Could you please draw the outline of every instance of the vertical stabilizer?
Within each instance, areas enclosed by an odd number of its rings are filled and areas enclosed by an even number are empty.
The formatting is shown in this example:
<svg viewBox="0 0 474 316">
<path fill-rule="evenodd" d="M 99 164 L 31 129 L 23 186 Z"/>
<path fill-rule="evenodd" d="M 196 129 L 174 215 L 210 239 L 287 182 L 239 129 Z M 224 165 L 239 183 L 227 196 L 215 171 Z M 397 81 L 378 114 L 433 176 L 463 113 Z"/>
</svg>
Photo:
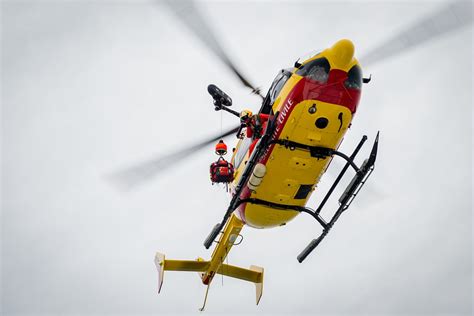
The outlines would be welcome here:
<svg viewBox="0 0 474 316">
<path fill-rule="evenodd" d="M 165 259 L 165 255 L 161 253 L 157 252 L 155 256 L 155 264 L 157 268 L 158 272 L 158 293 L 160 293 L 163 282 L 164 272 Z"/>
<path fill-rule="evenodd" d="M 259 273 L 260 277 L 260 281 L 259 282 L 255 282 L 256 290 L 256 305 L 258 305 L 263 293 L 263 282 L 264 268 L 252 265 L 250 266 L 250 270 Z"/>
</svg>

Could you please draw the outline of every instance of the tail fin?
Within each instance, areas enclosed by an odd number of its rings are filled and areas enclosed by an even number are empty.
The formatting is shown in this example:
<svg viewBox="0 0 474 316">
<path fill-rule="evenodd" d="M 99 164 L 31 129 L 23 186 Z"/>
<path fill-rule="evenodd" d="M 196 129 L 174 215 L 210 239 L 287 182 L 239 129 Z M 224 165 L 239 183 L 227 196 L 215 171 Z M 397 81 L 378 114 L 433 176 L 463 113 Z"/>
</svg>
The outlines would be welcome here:
<svg viewBox="0 0 474 316">
<path fill-rule="evenodd" d="M 155 260 L 155 264 L 158 270 L 158 293 L 160 293 L 163 281 L 164 272 L 165 270 L 172 271 L 183 271 L 206 272 L 210 265 L 210 261 L 204 261 L 203 259 L 193 260 L 165 260 L 165 255 L 161 253 L 156 253 Z M 252 266 L 248 269 L 243 268 L 222 263 L 216 273 L 219 274 L 255 283 L 256 287 L 256 304 L 258 305 L 259 302 L 263 293 L 263 281 L 264 269 L 257 266 Z"/>
</svg>

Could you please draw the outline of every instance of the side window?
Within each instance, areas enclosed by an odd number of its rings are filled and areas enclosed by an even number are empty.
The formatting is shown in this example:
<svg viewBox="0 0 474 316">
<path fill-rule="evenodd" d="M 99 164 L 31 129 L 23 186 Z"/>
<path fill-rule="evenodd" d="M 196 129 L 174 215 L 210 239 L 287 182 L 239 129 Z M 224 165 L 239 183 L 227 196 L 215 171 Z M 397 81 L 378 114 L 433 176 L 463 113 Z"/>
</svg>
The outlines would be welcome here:
<svg viewBox="0 0 474 316">
<path fill-rule="evenodd" d="M 362 73 L 361 69 L 357 64 L 350 69 L 348 73 L 348 77 L 344 84 L 349 89 L 361 89 L 362 81 Z"/>
<path fill-rule="evenodd" d="M 273 104 L 275 100 L 281 91 L 287 81 L 290 77 L 291 76 L 291 72 L 287 70 L 281 70 L 277 75 L 274 80 L 265 98 L 261 108 L 260 113 L 266 114 L 270 114 L 272 109 Z"/>
<path fill-rule="evenodd" d="M 289 77 L 282 71 L 276 78 L 274 81 L 273 86 L 271 90 L 271 96 L 270 94 L 271 100 L 272 105 L 273 103 L 281 91 L 284 85 L 288 79 Z"/>
<path fill-rule="evenodd" d="M 321 83 L 326 83 L 329 77 L 330 65 L 326 58 L 318 58 L 303 65 L 295 72 L 299 75 Z"/>
<path fill-rule="evenodd" d="M 236 153 L 235 152 L 234 162 L 234 166 L 236 170 L 239 167 L 243 160 L 252 142 L 252 138 L 244 137 L 239 146 Z"/>
</svg>

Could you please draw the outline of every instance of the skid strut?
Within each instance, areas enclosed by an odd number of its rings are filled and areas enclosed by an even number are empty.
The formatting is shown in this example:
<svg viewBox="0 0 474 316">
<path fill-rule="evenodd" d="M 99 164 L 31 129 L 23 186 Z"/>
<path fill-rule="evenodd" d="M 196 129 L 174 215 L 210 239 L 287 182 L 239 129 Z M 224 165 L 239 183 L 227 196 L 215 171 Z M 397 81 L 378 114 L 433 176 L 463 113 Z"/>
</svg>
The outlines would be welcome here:
<svg viewBox="0 0 474 316">
<path fill-rule="evenodd" d="M 340 173 L 322 201 L 317 210 L 313 210 L 309 208 L 300 206 L 281 204 L 254 198 L 249 198 L 237 201 L 236 208 L 242 203 L 246 203 L 264 205 L 275 209 L 286 210 L 293 210 L 306 213 L 312 216 L 323 228 L 321 235 L 311 241 L 305 249 L 298 255 L 297 260 L 301 263 L 319 244 L 326 236 L 340 216 L 350 205 L 374 169 L 378 146 L 379 133 L 377 133 L 370 155 L 362 164 L 360 168 L 355 165 L 354 159 L 367 139 L 365 134 L 350 157 L 341 154 L 337 154 L 347 161 Z M 351 165 L 357 172 L 339 199 L 339 208 L 328 223 L 320 216 L 320 212 L 347 170 Z M 296 148 L 306 149 L 312 151 L 313 155 L 316 153 L 322 158 L 333 155 L 335 151 L 327 148 L 319 147 L 313 147 L 285 141 L 285 144 L 276 141 L 281 145 L 288 146 L 289 149 Z M 215 230 L 221 229 L 217 224 Z M 328 153 L 325 155 L 322 153 Z"/>
<path fill-rule="evenodd" d="M 339 199 L 339 207 L 329 222 L 326 224 L 319 214 L 322 208 L 351 163 L 348 161 L 338 176 L 335 182 L 326 195 L 316 211 L 312 211 L 306 208 L 302 211 L 311 215 L 320 223 L 323 228 L 323 232 L 317 238 L 312 240 L 302 252 L 297 256 L 297 260 L 301 263 L 320 243 L 326 236 L 340 216 L 350 205 L 359 192 L 374 169 L 374 166 L 377 154 L 379 136 L 378 132 L 369 157 L 364 161 L 347 187 Z M 352 162 L 366 139 L 365 135 L 356 148 L 351 156 L 351 160 Z"/>
<path fill-rule="evenodd" d="M 281 210 L 289 209 L 307 213 L 313 217 L 323 227 L 323 231 L 317 238 L 312 240 L 302 252 L 297 256 L 297 260 L 301 263 L 319 244 L 326 236 L 334 224 L 345 210 L 347 210 L 373 171 L 378 149 L 379 133 L 378 131 L 369 157 L 358 168 L 354 161 L 356 156 L 368 137 L 364 135 L 359 143 L 350 157 L 336 150 L 330 148 L 315 146 L 311 146 L 287 140 L 275 140 L 269 139 L 274 126 L 267 127 L 266 132 L 259 141 L 249 160 L 244 172 L 237 186 L 229 206 L 221 222 L 215 225 L 204 242 L 204 246 L 208 249 L 222 230 L 225 224 L 234 210 L 242 203 L 249 203 L 260 204 Z M 240 193 L 249 177 L 252 170 L 258 159 L 265 149 L 272 144 L 277 144 L 292 150 L 297 149 L 308 150 L 313 158 L 322 158 L 331 157 L 336 155 L 346 160 L 345 165 L 322 201 L 317 210 L 313 210 L 309 208 L 290 205 L 284 205 L 267 201 L 252 198 L 240 200 Z M 320 216 L 320 212 L 349 167 L 351 167 L 357 172 L 339 199 L 339 207 L 329 222 L 327 222 Z"/>
</svg>

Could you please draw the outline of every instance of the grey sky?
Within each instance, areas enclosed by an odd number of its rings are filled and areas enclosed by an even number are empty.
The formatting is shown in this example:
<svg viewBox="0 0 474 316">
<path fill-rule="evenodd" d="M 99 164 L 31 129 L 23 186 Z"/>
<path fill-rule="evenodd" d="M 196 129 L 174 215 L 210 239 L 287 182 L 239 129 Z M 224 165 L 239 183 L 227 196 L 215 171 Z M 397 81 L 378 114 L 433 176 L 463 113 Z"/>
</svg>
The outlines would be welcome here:
<svg viewBox="0 0 474 316">
<path fill-rule="evenodd" d="M 157 154 L 167 152 L 220 131 L 221 115 L 214 111 L 205 87 L 215 82 L 234 99 L 235 108 L 258 108 L 258 99 L 239 85 L 232 75 L 166 10 L 153 2 L 2 2 L 2 217 L 2 313 L 7 314 L 196 314 L 206 290 L 194 273 L 166 273 L 161 295 L 156 294 L 156 273 L 153 261 L 155 250 L 177 259 L 208 258 L 212 252 L 201 245 L 213 225 L 221 219 L 229 198 L 221 187 L 209 185 L 208 166 L 216 158 L 211 146 L 131 194 L 121 194 L 104 182 L 104 175 Z M 298 253 L 319 233 L 317 224 L 303 214 L 283 228 L 268 230 L 243 229 L 244 241 L 230 253 L 229 263 L 241 266 L 257 265 L 265 267 L 264 293 L 259 307 L 254 306 L 254 285 L 237 280 L 216 278 L 210 290 L 207 313 L 356 315 L 471 314 L 472 306 L 472 151 L 472 26 L 449 34 L 363 71 L 374 76 L 372 82 L 365 86 L 359 110 L 341 148 L 348 153 L 365 133 L 371 143 L 378 129 L 381 133 L 380 152 L 374 174 L 355 202 L 316 251 L 301 265 L 295 260 Z M 296 58 L 312 50 L 329 46 L 342 37 L 352 39 L 359 55 L 443 5 L 439 2 L 334 2 L 204 2 L 199 5 L 232 57 L 256 84 L 267 90 L 278 70 L 292 65 Z M 315 206 L 328 188 L 341 163 L 334 163 L 309 204 Z M 232 117 L 223 115 L 223 127 L 234 125 Z M 336 206 L 335 199 L 323 215 L 329 216 Z M 359 159 L 367 155 L 370 146 L 366 145 Z"/>
</svg>

